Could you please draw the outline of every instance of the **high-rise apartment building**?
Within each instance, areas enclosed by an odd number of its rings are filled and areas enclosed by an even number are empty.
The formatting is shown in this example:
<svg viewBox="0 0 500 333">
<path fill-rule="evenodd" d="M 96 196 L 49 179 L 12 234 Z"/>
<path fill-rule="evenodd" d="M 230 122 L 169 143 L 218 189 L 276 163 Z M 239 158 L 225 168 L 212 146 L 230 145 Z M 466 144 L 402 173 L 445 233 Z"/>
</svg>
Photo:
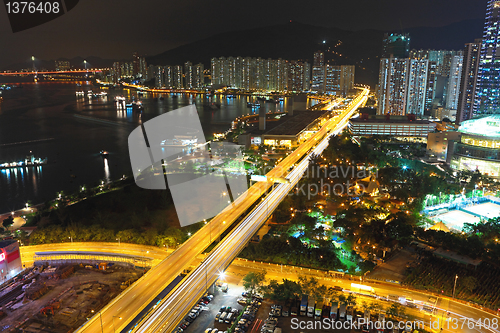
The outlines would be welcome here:
<svg viewBox="0 0 500 333">
<path fill-rule="evenodd" d="M 132 69 L 132 74 L 130 75 L 135 75 L 139 74 L 140 70 L 140 58 L 137 52 L 134 52 L 133 56 Z"/>
<path fill-rule="evenodd" d="M 202 63 L 198 63 L 198 64 L 194 66 L 194 88 L 202 88 L 204 85 L 205 80 L 204 77 L 204 66 Z"/>
<path fill-rule="evenodd" d="M 378 115 L 379 114 L 406 115 L 406 99 L 408 87 L 408 75 L 410 59 L 406 58 L 398 59 L 400 58 L 382 58 L 380 61 L 379 84 Z"/>
<path fill-rule="evenodd" d="M 325 87 L 324 91 L 327 93 L 336 95 L 341 96 L 347 96 L 348 92 L 352 88 L 354 84 L 355 65 L 344 65 L 338 66 L 327 64 L 325 67 Z"/>
<path fill-rule="evenodd" d="M 317 92 L 321 93 L 326 89 L 325 86 L 325 55 L 323 51 L 318 51 L 314 53 L 312 72 L 312 81 L 311 90 Z"/>
<path fill-rule="evenodd" d="M 429 61 L 426 59 L 394 58 L 382 58 L 380 62 L 379 85 L 378 114 L 405 115 L 410 114 L 414 114 L 421 118 L 424 114 L 428 84 Z"/>
<path fill-rule="evenodd" d="M 138 75 L 143 79 L 146 80 L 148 79 L 147 74 L 148 74 L 147 69 L 147 65 L 145 57 L 139 57 L 139 71 Z"/>
<path fill-rule="evenodd" d="M 190 63 L 189 61 L 184 64 L 184 74 L 185 84 L 185 88 L 190 89 L 194 88 L 194 75 L 194 68 L 191 62 Z"/>
<path fill-rule="evenodd" d="M 184 82 L 183 67 L 180 65 L 176 66 L 173 66 L 173 73 L 172 88 L 179 89 L 184 88 Z"/>
<path fill-rule="evenodd" d="M 479 116 L 495 114 L 500 114 L 500 21 L 500 1 L 496 0 L 488 0 L 485 24 L 483 34 L 483 38 L 481 47 L 475 100 L 473 108 L 473 116 Z"/>
<path fill-rule="evenodd" d="M 288 61 L 280 59 L 268 59 L 244 57 L 211 58 L 211 76 L 212 86 L 216 87 L 225 86 L 238 89 L 279 91 L 292 90 L 301 91 L 309 89 L 310 83 L 310 68 L 308 62 L 296 61 Z"/>
<path fill-rule="evenodd" d="M 429 65 L 429 61 L 425 60 L 409 59 L 408 83 L 407 87 L 407 91 L 406 114 L 414 114 L 421 118 L 424 114 L 426 97 L 427 82 L 427 78 Z"/>
<path fill-rule="evenodd" d="M 391 56 L 395 58 L 405 58 L 409 57 L 409 52 L 410 38 L 409 34 L 385 33 L 383 41 L 383 47 L 382 58 L 390 58 Z"/>
<path fill-rule="evenodd" d="M 462 73 L 463 61 L 463 55 L 455 55 L 451 57 L 450 64 L 450 69 L 447 89 L 446 92 L 446 99 L 445 108 L 452 110 L 457 110 L 458 100 L 459 96 Z"/>
<path fill-rule="evenodd" d="M 480 55 L 481 45 L 481 39 L 477 39 L 472 43 L 466 43 L 463 53 L 464 52 L 460 91 L 457 108 L 457 112 L 456 123 L 458 124 L 463 121 L 471 119 L 473 115 L 473 108 L 475 96 Z"/>
<path fill-rule="evenodd" d="M 425 99 L 424 114 L 428 116 L 431 112 L 432 107 L 435 96 L 436 78 L 436 70 L 437 66 L 435 61 L 429 61 L 428 65 L 427 80 L 426 94 Z"/>
</svg>

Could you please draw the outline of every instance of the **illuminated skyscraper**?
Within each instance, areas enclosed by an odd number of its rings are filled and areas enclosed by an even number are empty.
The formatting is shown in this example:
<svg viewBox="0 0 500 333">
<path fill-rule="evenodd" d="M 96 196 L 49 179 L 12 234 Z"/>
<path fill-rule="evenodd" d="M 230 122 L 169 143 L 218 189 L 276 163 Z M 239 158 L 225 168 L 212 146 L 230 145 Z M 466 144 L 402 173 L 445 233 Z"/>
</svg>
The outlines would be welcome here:
<svg viewBox="0 0 500 333">
<path fill-rule="evenodd" d="M 391 58 L 381 58 L 379 77 L 379 87 L 378 114 L 404 115 L 411 114 L 416 114 L 418 118 L 424 115 L 426 97 L 429 62 L 427 59 Z"/>
<path fill-rule="evenodd" d="M 325 90 L 324 82 L 325 84 L 325 61 L 324 52 L 318 51 L 314 53 L 313 65 L 312 70 L 312 80 L 311 91 L 322 92 Z"/>
<path fill-rule="evenodd" d="M 483 33 L 483 39 L 480 54 L 480 59 L 478 73 L 478 80 L 476 88 L 476 95 L 473 110 L 473 116 L 479 116 L 495 114 L 500 114 L 500 1 L 496 0 L 489 0 L 487 6 L 485 27 Z"/>
<path fill-rule="evenodd" d="M 405 115 L 406 109 L 406 99 L 408 87 L 408 75 L 410 59 L 406 58 L 400 59 L 390 57 L 392 58 L 382 58 L 380 61 L 379 84 L 378 114 Z"/>
<path fill-rule="evenodd" d="M 409 64 L 407 96 L 406 109 L 406 114 L 416 114 L 418 118 L 424 115 L 425 104 L 425 100 L 427 84 L 427 77 L 428 73 L 429 61 L 425 60 L 410 59 Z"/>
<path fill-rule="evenodd" d="M 140 70 L 140 58 L 137 52 L 134 52 L 133 56 L 133 60 L 132 65 L 133 63 L 132 70 L 132 74 L 130 75 L 135 75 L 139 74 Z"/>
<path fill-rule="evenodd" d="M 477 78 L 481 46 L 481 39 L 476 39 L 474 43 L 467 43 L 464 50 L 464 55 L 462 73 L 460 92 L 457 109 L 457 114 L 456 123 L 458 124 L 461 122 L 472 118 L 474 101 L 476 93 Z"/>
<path fill-rule="evenodd" d="M 462 74 L 463 60 L 463 55 L 456 55 L 451 57 L 450 66 L 450 71 L 447 90 L 446 95 L 446 102 L 445 104 L 447 109 L 457 110 L 458 101 Z"/>
<path fill-rule="evenodd" d="M 353 87 L 354 83 L 354 79 L 355 65 L 346 65 L 338 66 L 327 64 L 325 67 L 325 92 L 330 94 L 334 94 L 340 96 L 347 96 L 348 91 Z"/>
</svg>

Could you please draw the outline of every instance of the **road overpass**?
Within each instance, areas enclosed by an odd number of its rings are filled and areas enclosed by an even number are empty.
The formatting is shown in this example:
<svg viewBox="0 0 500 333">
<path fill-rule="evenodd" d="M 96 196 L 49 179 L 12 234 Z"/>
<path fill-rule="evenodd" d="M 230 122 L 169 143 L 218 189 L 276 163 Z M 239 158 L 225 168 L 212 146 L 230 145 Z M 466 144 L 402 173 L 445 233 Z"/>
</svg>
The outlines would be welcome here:
<svg viewBox="0 0 500 333">
<path fill-rule="evenodd" d="M 309 165 L 309 157 L 320 154 L 328 146 L 329 138 L 343 129 L 354 112 L 366 103 L 369 90 L 364 87 L 356 98 L 352 100 L 343 112 L 327 121 L 321 129 L 267 174 L 268 182 L 257 183 L 253 186 L 267 184 L 268 188 L 274 185 L 274 179 L 285 176 L 283 170 L 287 170 L 286 177 L 291 183 L 280 184 L 273 188 L 271 192 L 265 196 L 237 227 L 232 230 L 212 251 L 207 258 L 178 285 L 172 292 L 148 317 L 135 328 L 134 332 L 172 332 L 175 328 L 212 283 L 216 280 L 219 274 L 227 267 L 253 236 L 283 199 L 298 182 Z M 233 210 L 239 214 L 244 213 L 235 206 Z M 217 221 L 220 215 L 225 216 L 224 211 L 211 221 Z M 247 199 L 244 194 L 236 200 Z M 251 197 L 252 202 L 259 198 Z"/>
<path fill-rule="evenodd" d="M 287 279 L 297 281 L 299 276 L 303 275 L 317 278 L 321 284 L 329 286 L 340 286 L 346 289 L 350 289 L 351 280 L 331 277 L 323 271 L 308 269 L 286 265 L 279 265 L 255 262 L 236 258 L 226 272 L 227 279 L 241 283 L 241 277 L 252 271 L 267 271 L 266 280 L 276 280 Z M 142 253 L 151 260 L 158 262 L 165 258 L 170 252 L 156 247 L 124 243 L 103 243 L 97 242 L 93 243 L 73 242 L 64 243 L 28 246 L 19 247 L 24 262 L 32 263 L 34 254 L 47 251 L 64 253 L 78 249 L 80 251 L 99 251 L 111 254 L 124 254 L 133 256 Z M 439 298 L 438 309 L 434 315 L 416 312 L 412 314 L 427 321 L 447 316 L 439 308 L 450 312 L 450 317 L 459 319 L 460 324 L 465 317 L 477 320 L 480 318 L 492 320 L 499 317 L 488 311 L 459 302 L 444 298 Z M 394 295 L 407 297 L 419 301 L 427 302 L 430 296 L 435 298 L 439 296 L 387 283 L 378 283 L 362 282 L 374 288 L 377 295 L 381 296 Z M 459 329 L 444 329 L 443 332 L 479 332 L 476 330 L 465 327 L 463 331 Z M 371 304 L 372 298 L 362 298 L 357 301 L 366 301 Z M 195 262 L 201 262 L 205 256 L 199 256 Z M 498 332 L 498 330 L 484 330 L 479 331 L 490 332 Z"/>
</svg>

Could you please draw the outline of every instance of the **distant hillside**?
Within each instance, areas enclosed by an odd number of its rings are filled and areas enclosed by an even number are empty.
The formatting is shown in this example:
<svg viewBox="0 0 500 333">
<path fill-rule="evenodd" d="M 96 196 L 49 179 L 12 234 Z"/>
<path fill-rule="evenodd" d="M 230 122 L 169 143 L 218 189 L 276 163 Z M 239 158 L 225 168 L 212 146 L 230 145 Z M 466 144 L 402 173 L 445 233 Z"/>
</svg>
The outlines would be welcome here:
<svg viewBox="0 0 500 333">
<path fill-rule="evenodd" d="M 383 33 L 378 31 L 372 30 L 361 32 L 355 32 L 334 28 L 326 28 L 292 22 L 286 24 L 264 27 L 253 29 L 219 34 L 199 41 L 184 45 L 157 55 L 147 58 L 148 64 L 163 65 L 177 65 L 189 61 L 193 63 L 203 63 L 209 67 L 211 57 L 229 56 L 256 57 L 278 59 L 278 58 L 300 60 L 306 60 L 312 63 L 313 53 L 317 50 L 330 47 L 343 57 L 330 53 L 327 58 L 338 64 L 355 64 L 361 60 L 369 58 L 372 62 L 381 51 L 381 41 Z M 360 82 L 374 83 L 375 79 L 372 69 L 363 71 L 361 66 L 355 75 Z M 333 48 L 339 40 L 343 42 L 339 47 Z M 327 43 L 323 44 L 324 39 Z M 378 63 L 378 59 L 374 63 Z"/>
<path fill-rule="evenodd" d="M 203 63 L 207 68 L 212 57 L 229 56 L 258 57 L 265 58 L 302 59 L 312 62 L 313 53 L 319 49 L 330 47 L 338 54 L 328 53 L 326 58 L 337 64 L 356 64 L 356 81 L 374 86 L 378 80 L 379 57 L 381 53 L 382 45 L 383 31 L 372 30 L 350 31 L 333 28 L 326 28 L 293 22 L 284 24 L 219 34 L 202 40 L 187 44 L 147 58 L 148 64 L 163 65 L 180 65 L 187 61 L 194 63 Z M 431 27 L 413 28 L 403 31 L 411 34 L 411 48 L 450 49 L 462 49 L 464 44 L 482 36 L 484 20 L 469 20 L 442 27 Z M 342 41 L 340 46 L 333 48 L 338 40 Z M 328 41 L 323 45 L 322 40 Z"/>
</svg>

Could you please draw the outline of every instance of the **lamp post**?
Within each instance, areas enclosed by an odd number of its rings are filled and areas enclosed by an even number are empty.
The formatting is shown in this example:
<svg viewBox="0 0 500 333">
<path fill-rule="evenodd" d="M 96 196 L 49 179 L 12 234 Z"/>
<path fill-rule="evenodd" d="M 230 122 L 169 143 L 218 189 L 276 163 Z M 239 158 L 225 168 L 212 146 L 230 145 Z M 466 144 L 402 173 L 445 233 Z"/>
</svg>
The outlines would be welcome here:
<svg viewBox="0 0 500 333">
<path fill-rule="evenodd" d="M 120 247 L 120 238 L 119 237 L 115 240 L 119 240 L 118 241 Z"/>
<path fill-rule="evenodd" d="M 224 198 L 227 194 L 227 192 L 222 192 L 220 197 L 221 199 L 222 204 L 221 211 L 221 213 L 224 207 L 223 200 L 224 199 L 223 196 Z M 220 241 L 220 230 L 219 230 L 218 241 L 219 243 Z M 220 229 L 221 228 L 217 228 L 219 229 Z M 225 223 L 224 221 L 223 223 Z"/>
<path fill-rule="evenodd" d="M 453 298 L 455 298 L 456 282 L 457 284 L 458 275 L 456 275 L 455 278 L 453 292 Z"/>
<path fill-rule="evenodd" d="M 71 243 L 73 243 L 73 239 L 72 236 L 67 237 L 71 240 Z"/>
<path fill-rule="evenodd" d="M 114 321 L 114 319 L 115 317 L 119 319 L 120 321 L 122 318 L 123 317 L 116 316 L 112 316 L 113 326 L 114 332 L 116 332 Z"/>
<path fill-rule="evenodd" d="M 103 333 L 104 333 L 103 329 L 102 316 L 100 311 L 98 311 L 100 317 L 101 331 Z M 93 313 L 96 311 L 92 310 L 90 311 Z"/>
</svg>

